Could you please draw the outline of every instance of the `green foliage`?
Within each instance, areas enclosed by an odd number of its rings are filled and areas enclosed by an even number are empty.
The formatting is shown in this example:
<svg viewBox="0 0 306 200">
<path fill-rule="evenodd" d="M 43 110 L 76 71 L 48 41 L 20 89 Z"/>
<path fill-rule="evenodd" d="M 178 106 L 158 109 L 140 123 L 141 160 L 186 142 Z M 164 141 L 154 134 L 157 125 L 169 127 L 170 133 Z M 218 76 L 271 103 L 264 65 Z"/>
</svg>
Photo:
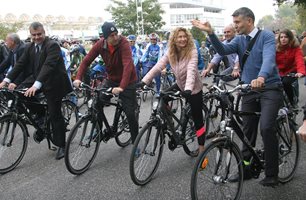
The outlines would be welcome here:
<svg viewBox="0 0 306 200">
<path fill-rule="evenodd" d="M 306 8 L 306 1 L 304 0 L 275 0 L 277 5 L 279 5 L 279 6 L 286 3 L 292 4 L 297 6 Z"/>
<path fill-rule="evenodd" d="M 8 24 L 6 23 L 0 23 L 0 39 L 5 40 L 6 37 L 8 33 L 15 33 L 24 25 L 21 23 Z"/>
<path fill-rule="evenodd" d="M 305 27 L 306 8 L 300 7 L 293 5 L 293 3 L 284 3 L 286 4 L 281 4 L 276 12 L 275 17 L 268 15 L 260 19 L 257 25 L 258 27 L 270 30 L 277 30 L 286 29 L 295 30 L 298 32 L 296 33 L 301 33 L 306 26 Z"/>
<path fill-rule="evenodd" d="M 124 35 L 131 34 L 137 34 L 137 9 L 135 0 L 127 0 L 127 4 L 120 0 L 112 0 L 112 5 L 105 9 L 110 12 L 115 23 L 117 27 L 121 30 Z M 161 7 L 157 0 L 143 0 L 142 4 L 142 8 L 144 24 L 144 31 L 146 35 L 150 33 L 155 32 L 161 28 L 165 24 L 162 20 L 161 14 L 165 13 L 161 8 Z M 141 25 L 139 24 L 139 25 L 141 29 Z M 140 17 L 139 22 L 140 24 Z"/>
<path fill-rule="evenodd" d="M 193 38 L 199 42 L 200 44 L 203 40 L 204 42 L 206 38 L 206 36 L 200 29 L 193 27 L 192 27 L 190 31 L 193 36 Z"/>
</svg>

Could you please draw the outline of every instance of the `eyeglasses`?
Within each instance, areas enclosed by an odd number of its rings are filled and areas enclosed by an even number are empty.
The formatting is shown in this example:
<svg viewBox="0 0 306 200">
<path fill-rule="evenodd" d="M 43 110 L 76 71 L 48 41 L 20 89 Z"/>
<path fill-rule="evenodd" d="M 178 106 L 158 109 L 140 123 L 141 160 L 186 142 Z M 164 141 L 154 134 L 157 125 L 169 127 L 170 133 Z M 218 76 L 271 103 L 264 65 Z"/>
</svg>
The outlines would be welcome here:
<svg viewBox="0 0 306 200">
<path fill-rule="evenodd" d="M 38 37 L 42 35 L 44 33 L 37 33 L 35 34 L 31 34 L 32 37 L 38 36 Z"/>
<path fill-rule="evenodd" d="M 158 39 L 151 39 L 151 41 L 156 41 Z"/>
</svg>

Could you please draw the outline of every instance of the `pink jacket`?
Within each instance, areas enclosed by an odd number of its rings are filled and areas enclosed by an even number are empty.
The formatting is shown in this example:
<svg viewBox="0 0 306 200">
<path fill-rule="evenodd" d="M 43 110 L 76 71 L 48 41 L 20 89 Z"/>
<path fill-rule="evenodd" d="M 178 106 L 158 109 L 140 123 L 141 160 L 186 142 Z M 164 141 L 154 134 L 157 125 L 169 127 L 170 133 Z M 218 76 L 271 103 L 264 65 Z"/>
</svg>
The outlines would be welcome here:
<svg viewBox="0 0 306 200">
<path fill-rule="evenodd" d="M 203 86 L 198 69 L 197 64 L 198 66 L 198 54 L 196 48 L 194 47 L 192 51 L 192 55 L 191 59 L 187 60 L 186 59 L 180 60 L 179 61 L 176 65 L 172 66 L 171 65 L 171 69 L 174 74 L 176 78 L 176 82 L 181 91 L 190 90 L 191 90 L 193 95 L 201 91 Z M 167 67 L 166 66 L 169 62 L 169 56 L 167 52 L 156 64 L 146 75 L 142 80 L 144 83 L 149 84 L 156 75 L 160 74 L 163 69 Z"/>
</svg>

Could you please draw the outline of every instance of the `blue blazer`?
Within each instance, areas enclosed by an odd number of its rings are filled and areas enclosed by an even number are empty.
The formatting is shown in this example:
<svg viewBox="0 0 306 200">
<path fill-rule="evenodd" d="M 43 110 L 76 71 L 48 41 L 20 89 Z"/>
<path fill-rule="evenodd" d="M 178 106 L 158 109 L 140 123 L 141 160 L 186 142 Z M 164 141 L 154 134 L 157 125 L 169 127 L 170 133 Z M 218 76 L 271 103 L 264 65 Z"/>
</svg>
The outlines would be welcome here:
<svg viewBox="0 0 306 200">
<path fill-rule="evenodd" d="M 265 78 L 265 84 L 268 85 L 274 83 L 280 83 L 280 78 L 276 64 L 275 55 L 276 57 L 276 47 L 274 34 L 270 31 L 262 30 L 257 39 L 244 65 L 241 76 L 241 80 L 246 83 L 250 83 L 254 79 L 260 76 Z M 239 57 L 241 67 L 242 58 L 247 47 L 245 37 L 241 35 L 237 35 L 230 43 L 226 44 L 221 43 L 215 34 L 209 35 L 209 36 L 209 37 L 213 46 L 220 55 L 228 55 L 233 53 L 237 53 Z"/>
</svg>

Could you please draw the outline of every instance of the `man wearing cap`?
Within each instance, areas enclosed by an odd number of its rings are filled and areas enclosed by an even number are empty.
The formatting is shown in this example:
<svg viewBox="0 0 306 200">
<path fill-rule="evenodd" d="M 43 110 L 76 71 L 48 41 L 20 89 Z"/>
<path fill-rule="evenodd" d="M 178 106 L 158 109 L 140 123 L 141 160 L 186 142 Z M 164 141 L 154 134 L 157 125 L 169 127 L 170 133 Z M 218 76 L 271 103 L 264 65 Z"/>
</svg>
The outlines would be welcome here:
<svg viewBox="0 0 306 200">
<path fill-rule="evenodd" d="M 101 56 L 105 63 L 106 68 L 108 77 L 103 84 L 104 87 L 112 87 L 112 94 L 119 94 L 119 98 L 123 100 L 123 109 L 127 117 L 130 129 L 131 130 L 132 142 L 134 142 L 138 133 L 138 122 L 136 119 L 135 111 L 137 107 L 136 92 L 136 83 L 137 79 L 135 67 L 133 63 L 132 54 L 130 49 L 130 45 L 128 41 L 124 36 L 118 35 L 118 31 L 114 24 L 109 22 L 105 22 L 102 26 L 103 37 L 96 43 L 85 57 L 81 63 L 77 74 L 76 79 L 74 82 L 74 86 L 78 88 L 81 82 L 82 77 L 85 71 L 90 65 L 96 57 Z"/>
</svg>

